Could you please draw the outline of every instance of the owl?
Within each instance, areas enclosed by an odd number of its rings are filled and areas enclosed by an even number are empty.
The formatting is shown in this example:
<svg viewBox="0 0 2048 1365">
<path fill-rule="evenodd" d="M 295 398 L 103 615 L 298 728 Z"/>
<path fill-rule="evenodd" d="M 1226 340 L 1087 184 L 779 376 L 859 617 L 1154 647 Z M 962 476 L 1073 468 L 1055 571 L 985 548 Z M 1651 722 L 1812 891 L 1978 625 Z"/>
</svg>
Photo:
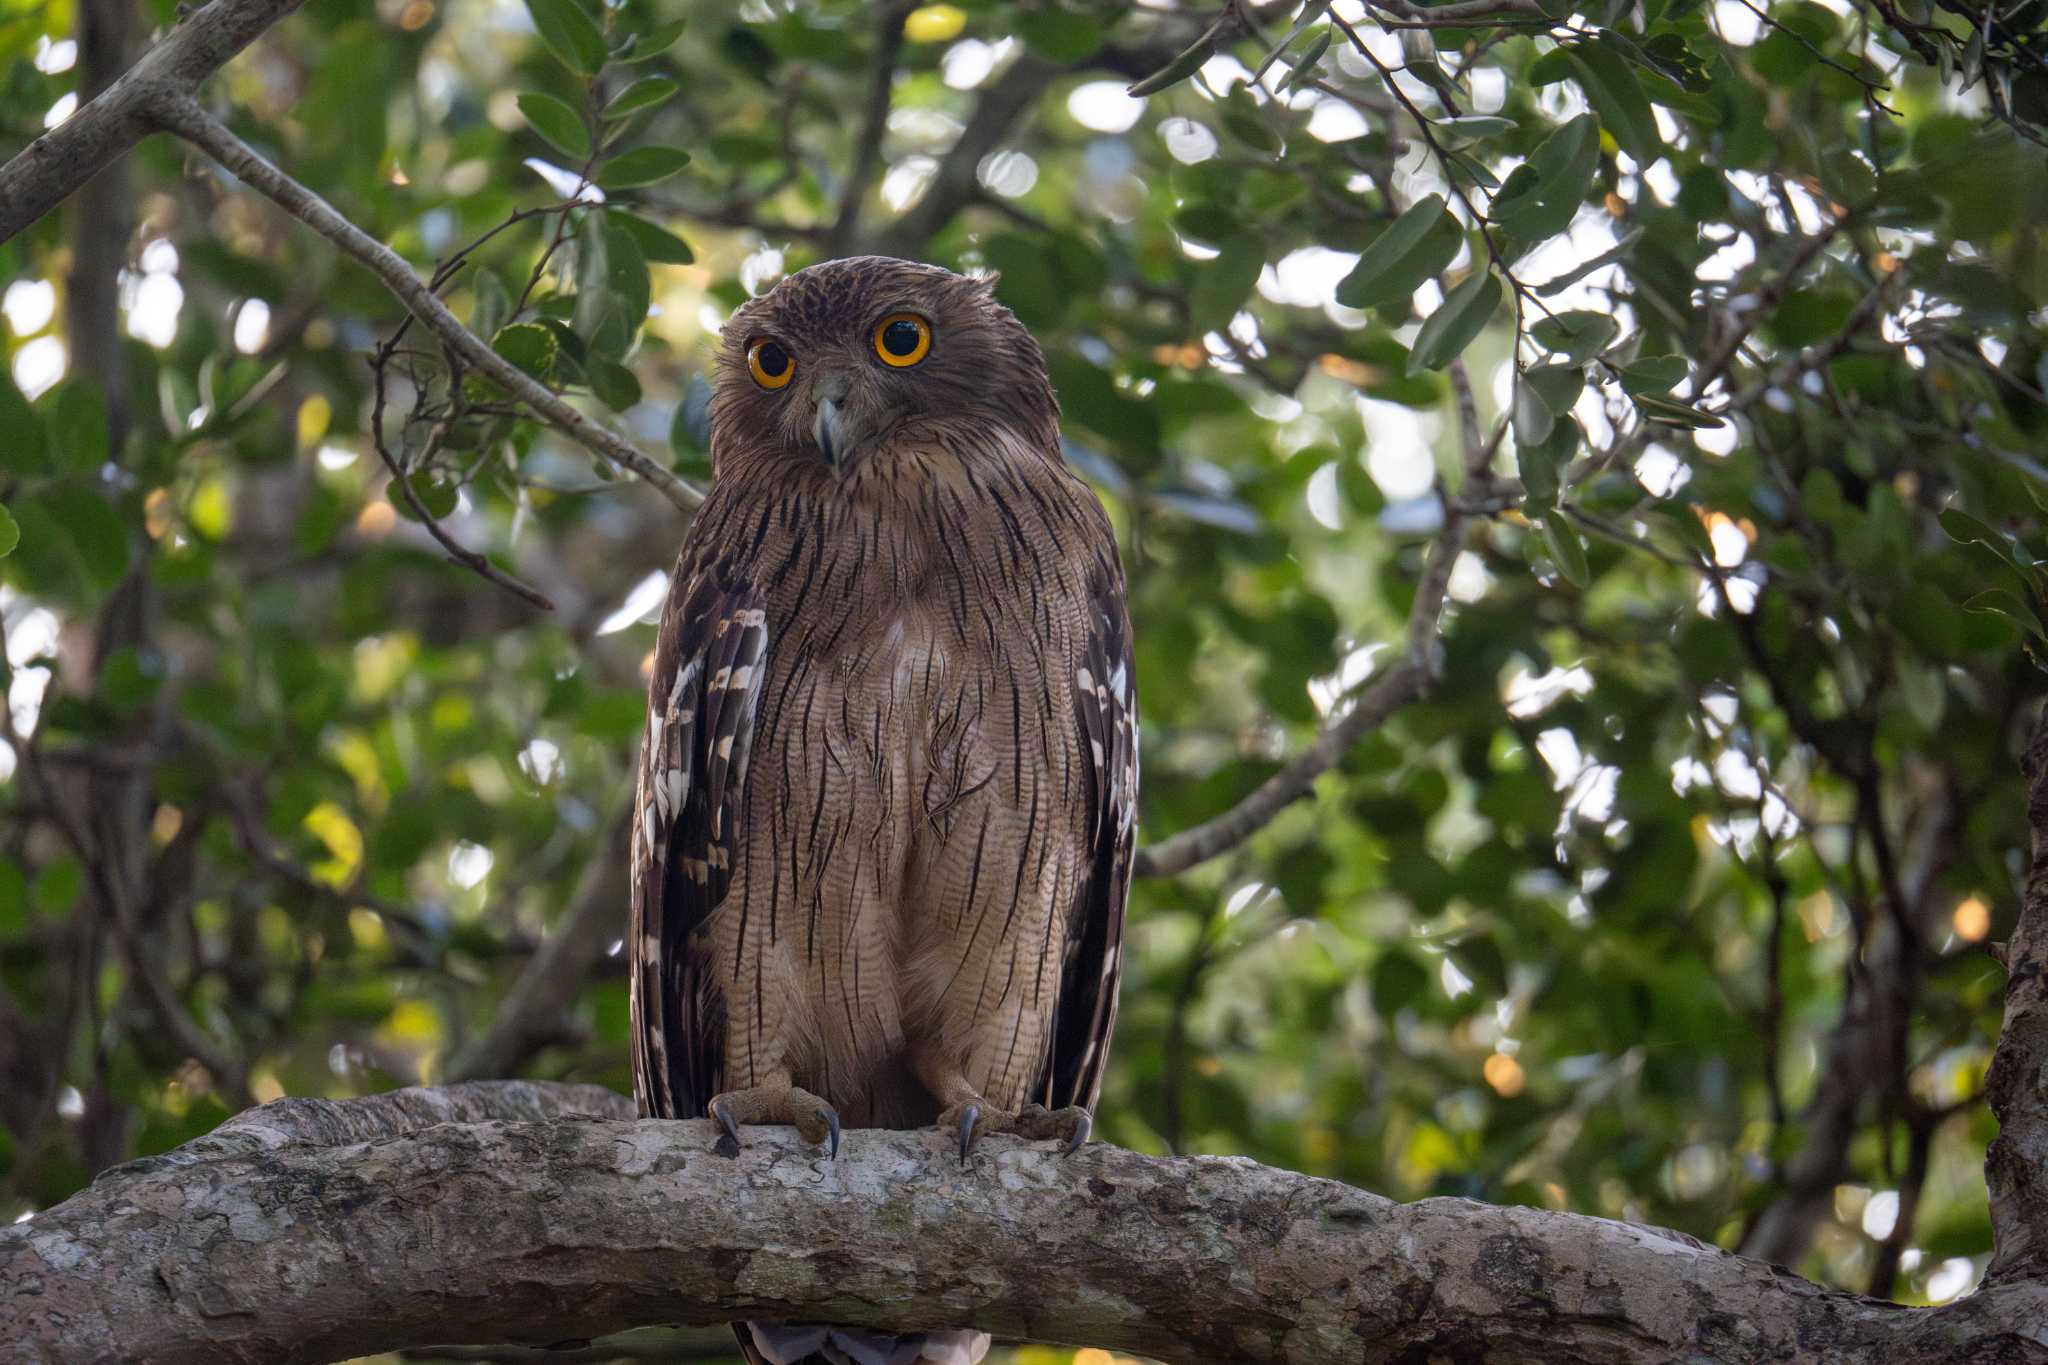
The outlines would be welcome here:
<svg viewBox="0 0 2048 1365">
<path fill-rule="evenodd" d="M 714 485 L 685 538 L 659 623 L 630 859 L 634 1090 L 644 1115 L 717 1120 L 734 1152 L 748 1125 L 787 1124 L 835 1153 L 843 1126 L 944 1126 L 966 1164 L 980 1136 L 1000 1130 L 1077 1147 L 1088 1137 L 1115 1017 L 1138 785 L 1137 716 L 1123 573 L 1105 510 L 1063 459 L 1055 396 L 1035 339 L 994 296 L 994 283 L 907 261 L 863 256 L 802 269 L 738 310 L 725 328 L 710 408 Z M 739 1334 L 750 1361 L 972 1365 L 988 1347 L 985 1334 L 943 1331 L 901 1338 L 823 1325 L 750 1323 Z"/>
</svg>

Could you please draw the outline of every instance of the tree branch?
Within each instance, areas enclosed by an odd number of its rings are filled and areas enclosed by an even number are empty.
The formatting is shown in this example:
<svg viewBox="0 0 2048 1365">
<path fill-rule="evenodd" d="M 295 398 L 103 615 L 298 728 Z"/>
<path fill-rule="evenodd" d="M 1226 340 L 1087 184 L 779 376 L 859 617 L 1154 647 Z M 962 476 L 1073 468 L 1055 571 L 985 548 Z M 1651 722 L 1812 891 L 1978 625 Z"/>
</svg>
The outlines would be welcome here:
<svg viewBox="0 0 2048 1365">
<path fill-rule="evenodd" d="M 447 1066 L 449 1080 L 463 1081 L 515 1074 L 536 1051 L 563 1036 L 563 1021 L 608 945 L 625 928 L 621 910 L 630 895 L 626 880 L 631 822 L 624 814 L 611 822 L 610 831 L 585 865 L 559 926 L 548 936 L 501 1001 L 487 1030 L 458 1050 Z"/>
<path fill-rule="evenodd" d="M 2007 978 L 2003 1027 L 1986 1082 L 1986 1096 L 2002 1130 L 1988 1149 L 1985 1166 L 1995 1244 L 1986 1282 L 2008 1283 L 2025 1276 L 2048 1279 L 2048 709 L 2037 720 L 2025 758 L 2032 851 L 2030 871 L 2016 930 L 2005 946 Z"/>
<path fill-rule="evenodd" d="M 1311 789 L 1316 779 L 1339 763 L 1351 748 L 1400 709 L 1428 694 L 1437 682 L 1440 663 L 1437 635 L 1451 573 L 1473 520 L 1474 499 L 1465 495 L 1484 483 L 1499 440 L 1484 440 L 1478 425 L 1476 404 L 1461 361 L 1450 368 L 1458 405 L 1465 486 L 1455 499 L 1439 480 L 1438 493 L 1444 519 L 1430 549 L 1406 626 L 1406 655 L 1369 681 L 1334 722 L 1323 728 L 1309 745 L 1229 810 L 1207 821 L 1138 850 L 1133 861 L 1136 876 L 1174 876 L 1242 843 Z"/>
<path fill-rule="evenodd" d="M 0 244 L 49 213 L 93 177 L 159 127 L 159 111 L 168 100 L 188 94 L 266 30 L 298 9 L 304 0 L 215 0 L 193 11 L 106 90 L 0 168 Z"/>
<path fill-rule="evenodd" d="M 716 1155 L 711 1123 L 624 1119 L 628 1101 L 596 1088 L 496 1082 L 346 1101 L 290 1100 L 263 1107 L 172 1153 L 118 1167 L 74 1199 L 0 1232 L 0 1336 L 34 1361 L 325 1361 L 432 1341 L 559 1343 L 655 1322 L 712 1323 L 750 1316 L 821 1318 L 894 1329 L 970 1324 L 1017 1338 L 1092 1343 L 1181 1361 L 1350 1362 L 1432 1358 L 1608 1362 L 2019 1358 L 2048 1342 L 2048 1285 L 2007 1282 L 1940 1309 L 1913 1310 L 1827 1290 L 1680 1234 L 1576 1215 L 1437 1198 L 1403 1206 L 1360 1190 L 1231 1158 L 1155 1159 L 1097 1143 L 1072 1159 L 1004 1136 L 988 1139 L 968 1171 L 939 1132 L 852 1131 L 832 1161 L 781 1129 L 755 1129 L 738 1159 Z"/>
<path fill-rule="evenodd" d="M 689 513 L 703 500 L 700 491 L 504 359 L 460 323 L 403 258 L 356 227 L 320 197 L 271 164 L 204 111 L 193 95 L 199 85 L 265 30 L 297 9 L 302 0 L 214 0 L 191 14 L 98 97 L 0 168 L 0 244 L 38 219 L 147 135 L 162 128 L 183 137 L 375 273 L 416 318 L 442 339 L 467 367 L 485 374 L 568 437 L 650 484 L 680 510 Z"/>
</svg>

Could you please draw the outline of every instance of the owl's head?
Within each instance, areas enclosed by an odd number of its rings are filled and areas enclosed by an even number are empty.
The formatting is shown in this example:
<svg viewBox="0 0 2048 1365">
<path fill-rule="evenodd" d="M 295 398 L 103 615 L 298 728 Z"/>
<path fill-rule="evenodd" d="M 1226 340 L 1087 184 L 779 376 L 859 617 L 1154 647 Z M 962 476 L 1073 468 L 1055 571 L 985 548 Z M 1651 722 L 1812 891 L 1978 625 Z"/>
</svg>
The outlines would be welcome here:
<svg viewBox="0 0 2048 1365">
<path fill-rule="evenodd" d="M 895 258 L 871 256 L 833 260 L 796 272 L 737 310 L 724 329 L 711 408 L 714 449 L 722 465 L 732 456 L 792 461 L 847 473 L 899 435 L 944 448 L 952 437 L 986 436 L 991 424 L 1004 425 L 1032 449 L 1057 449 L 1057 411 L 1040 350 L 1028 331 L 993 296 L 993 282 Z"/>
</svg>

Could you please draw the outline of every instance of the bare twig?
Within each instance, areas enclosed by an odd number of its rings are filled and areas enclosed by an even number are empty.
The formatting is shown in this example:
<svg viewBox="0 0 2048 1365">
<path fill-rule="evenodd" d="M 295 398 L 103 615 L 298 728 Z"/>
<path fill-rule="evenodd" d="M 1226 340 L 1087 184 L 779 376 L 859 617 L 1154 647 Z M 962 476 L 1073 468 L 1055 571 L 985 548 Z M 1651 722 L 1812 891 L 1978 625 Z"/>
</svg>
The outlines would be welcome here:
<svg viewBox="0 0 2048 1365">
<path fill-rule="evenodd" d="M 876 9 L 877 36 L 867 71 L 867 90 L 861 125 L 855 139 L 852 163 L 843 186 L 837 212 L 825 244 L 826 257 L 843 256 L 856 235 L 861 208 L 881 162 L 881 146 L 887 127 L 896 62 L 903 44 L 905 19 L 916 6 L 916 0 L 890 0 Z"/>
</svg>

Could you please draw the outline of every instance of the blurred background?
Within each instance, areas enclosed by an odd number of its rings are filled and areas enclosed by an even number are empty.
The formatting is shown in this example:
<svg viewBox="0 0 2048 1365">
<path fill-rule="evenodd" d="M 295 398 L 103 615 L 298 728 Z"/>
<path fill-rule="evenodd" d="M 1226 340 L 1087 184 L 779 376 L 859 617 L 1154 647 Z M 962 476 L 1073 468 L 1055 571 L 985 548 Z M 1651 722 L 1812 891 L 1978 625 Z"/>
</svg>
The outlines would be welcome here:
<svg viewBox="0 0 2048 1365">
<path fill-rule="evenodd" d="M 2018 747 L 2036 699 L 2048 452 L 2048 6 L 1723 0 L 1478 5 L 673 3 L 669 0 L 313 0 L 209 85 L 209 104 L 238 133 L 440 283 L 458 317 L 689 481 L 708 482 L 703 380 L 730 310 L 809 261 L 870 250 L 984 271 L 1045 347 L 1075 464 L 1111 508 L 1129 569 L 1145 730 L 1141 841 L 1154 843 L 1227 810 L 1352 707 L 1357 686 L 1404 655 L 1412 603 L 1446 513 L 1474 520 L 1449 566 L 1436 687 L 1349 746 L 1308 798 L 1202 864 L 1135 884 L 1123 1004 L 1097 1136 L 1144 1151 L 1241 1154 L 1407 1199 L 1446 1194 L 1654 1222 L 1785 1264 L 1826 1284 L 1924 1303 L 1968 1292 L 1989 1253 L 1981 1099 L 2026 848 Z M 516 1073 L 629 1086 L 622 832 L 656 612 L 686 514 L 459 373 L 371 275 L 183 145 L 157 137 L 0 253 L 0 1218 L 32 1217 L 116 1162 L 175 1146 L 252 1102 Z M 0 153 L 67 117 L 173 18 L 168 0 L 0 0 Z M 641 1334 L 615 1350 L 506 1359 L 716 1359 L 718 1337 Z M 447 558 L 426 523 L 552 601 L 549 612 Z M 1107 1353 L 1022 1348 L 1016 1362 L 1111 1365 Z"/>
</svg>

